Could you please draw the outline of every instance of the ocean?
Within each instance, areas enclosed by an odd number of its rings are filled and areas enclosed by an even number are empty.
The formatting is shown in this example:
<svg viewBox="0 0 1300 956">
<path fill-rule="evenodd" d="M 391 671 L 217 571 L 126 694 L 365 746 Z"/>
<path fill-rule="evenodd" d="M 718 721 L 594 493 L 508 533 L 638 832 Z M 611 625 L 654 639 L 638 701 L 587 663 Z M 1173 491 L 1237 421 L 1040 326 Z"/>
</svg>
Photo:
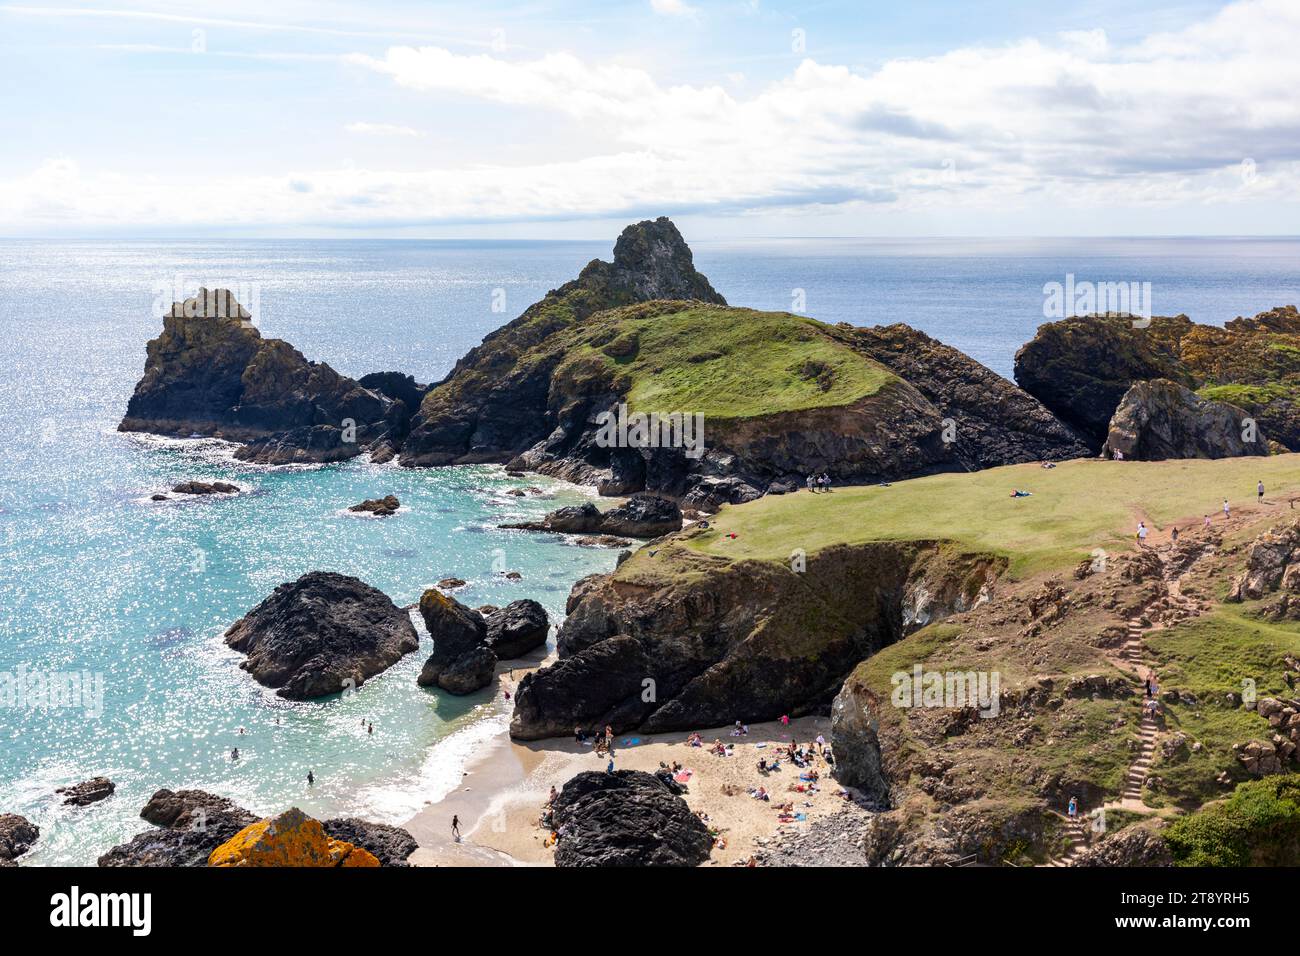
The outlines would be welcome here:
<svg viewBox="0 0 1300 956">
<path fill-rule="evenodd" d="M 357 575 L 404 606 L 443 576 L 467 580 L 461 599 L 475 605 L 535 597 L 558 619 L 573 581 L 613 567 L 616 552 L 579 548 L 559 539 L 496 529 L 590 497 L 588 491 L 541 478 L 514 479 L 489 466 L 417 471 L 355 462 L 320 468 L 263 468 L 236 463 L 220 443 L 121 435 L 115 429 L 144 364 L 145 344 L 161 327 L 154 302 L 177 284 L 225 285 L 255 293 L 259 328 L 349 375 L 396 369 L 435 381 L 470 347 L 596 257 L 609 258 L 612 242 L 313 240 L 0 240 L 0 419 L 7 440 L 0 461 L 0 688 L 20 675 L 91 675 L 104 694 L 79 706 L 41 707 L 33 700 L 0 701 L 0 813 L 22 813 L 42 828 L 27 863 L 92 865 L 102 852 L 146 828 L 138 812 L 155 789 L 200 786 L 266 814 L 294 804 L 317 816 L 347 814 L 398 823 L 453 789 L 472 751 L 507 724 L 505 706 L 485 693 L 459 699 L 415 686 L 429 643 L 347 698 L 290 703 L 254 683 L 220 639 L 224 629 L 281 583 L 316 568 Z M 799 311 L 828 322 L 912 324 L 1010 378 L 1014 353 L 1043 319 L 1045 282 L 1151 282 L 1153 311 L 1215 324 L 1300 300 L 1300 239 L 1206 239 L 1053 240 L 812 240 L 692 241 L 697 266 L 733 305 Z M 233 480 L 249 492 L 228 500 L 152 503 L 148 496 L 189 478 Z M 115 796 L 86 809 L 63 808 L 53 790 L 99 774 L 117 782 Z M 388 492 L 399 496 L 405 509 L 389 520 L 349 516 L 347 505 Z M 545 496 L 513 498 L 506 489 L 536 485 Z M 504 580 L 501 568 L 520 571 L 521 581 Z"/>
</svg>

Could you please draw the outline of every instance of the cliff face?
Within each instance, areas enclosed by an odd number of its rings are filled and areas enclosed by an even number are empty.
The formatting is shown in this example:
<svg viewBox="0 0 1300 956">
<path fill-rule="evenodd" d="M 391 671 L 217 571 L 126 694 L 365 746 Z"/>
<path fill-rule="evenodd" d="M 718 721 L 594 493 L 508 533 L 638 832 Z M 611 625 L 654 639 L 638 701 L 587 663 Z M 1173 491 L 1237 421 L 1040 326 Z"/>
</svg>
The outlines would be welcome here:
<svg viewBox="0 0 1300 956">
<path fill-rule="evenodd" d="M 912 385 L 942 418 L 952 420 L 949 456 L 964 468 L 973 469 L 1040 460 L 1058 460 L 1085 456 L 1090 451 L 1085 437 L 1061 421 L 1037 399 L 958 350 L 902 323 L 881 327 L 852 329 L 836 328 L 850 346 L 864 352 Z"/>
<path fill-rule="evenodd" d="M 960 554 L 936 543 L 910 542 L 831 548 L 808 557 L 803 571 L 762 561 L 731 561 L 706 557 L 670 540 L 652 556 L 639 552 L 612 575 L 589 577 L 575 586 L 569 601 L 569 614 L 557 638 L 559 662 L 526 676 L 518 689 L 510 733 L 519 740 L 570 734 L 575 725 L 655 732 L 762 720 L 825 710 L 850 670 L 861 660 L 924 622 L 973 605 L 1005 565 L 998 558 Z"/>
<path fill-rule="evenodd" d="M 408 411 L 404 404 L 336 372 L 326 364 L 310 362 L 283 340 L 264 339 L 228 292 L 201 290 L 196 297 L 174 305 L 164 319 L 163 333 L 148 343 L 145 373 L 136 387 L 119 430 L 187 437 L 198 434 L 243 443 L 237 458 L 274 464 L 346 460 L 367 449 L 400 443 Z"/>
<path fill-rule="evenodd" d="M 628 226 L 616 242 L 612 263 L 595 259 L 583 269 L 578 278 L 554 290 L 512 322 L 495 331 L 457 363 L 452 372 L 426 395 L 404 448 L 400 463 L 409 466 L 504 462 L 542 440 L 555 425 L 547 416 L 550 378 L 562 355 L 551 352 L 534 360 L 527 354 L 555 334 L 601 310 L 654 299 L 687 299 L 725 305 L 725 300 L 694 267 L 692 255 L 675 226 L 665 217 Z"/>
<path fill-rule="evenodd" d="M 1034 338 L 1017 352 L 1015 380 L 1059 417 L 1079 429 L 1097 451 L 1106 440 L 1109 422 L 1131 385 L 1161 378 L 1196 391 L 1203 398 L 1240 407 L 1272 438 L 1288 449 L 1300 448 L 1300 315 L 1294 306 L 1284 306 L 1247 319 L 1239 317 L 1220 327 L 1193 324 L 1186 316 L 1155 317 L 1148 328 L 1135 328 L 1129 318 L 1073 317 L 1042 325 Z"/>
<path fill-rule="evenodd" d="M 1135 383 L 1126 393 L 1110 422 L 1103 451 L 1113 456 L 1118 451 L 1126 458 L 1146 461 L 1193 458 L 1217 458 L 1269 454 L 1268 441 L 1261 430 L 1248 424 L 1249 414 L 1234 405 L 1202 399 L 1185 386 L 1162 379 Z"/>
</svg>

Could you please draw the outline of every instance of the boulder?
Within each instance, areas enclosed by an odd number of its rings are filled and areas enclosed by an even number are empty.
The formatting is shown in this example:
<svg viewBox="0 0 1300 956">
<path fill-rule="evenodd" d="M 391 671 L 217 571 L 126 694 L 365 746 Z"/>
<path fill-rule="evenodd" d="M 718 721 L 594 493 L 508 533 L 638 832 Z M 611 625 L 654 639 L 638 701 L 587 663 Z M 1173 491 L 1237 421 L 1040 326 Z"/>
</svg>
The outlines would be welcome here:
<svg viewBox="0 0 1300 956">
<path fill-rule="evenodd" d="M 28 851 L 38 838 L 40 831 L 38 827 L 18 814 L 0 814 L 0 861 L 12 861 Z"/>
<path fill-rule="evenodd" d="M 315 571 L 280 586 L 225 633 L 226 645 L 249 656 L 240 666 L 266 687 L 277 688 L 277 695 L 291 700 L 306 700 L 360 687 L 368 679 L 384 671 L 406 654 L 418 649 L 418 637 L 408 613 L 396 607 L 386 595 L 356 578 L 331 572 Z"/>
<path fill-rule="evenodd" d="M 1166 379 L 1136 383 L 1128 389 L 1110 421 L 1103 453 L 1109 457 L 1120 451 L 1125 459 L 1148 461 L 1191 458 L 1221 458 L 1269 454 L 1268 441 L 1256 426 L 1248 427 L 1242 420 L 1251 417 L 1242 409 L 1226 403 L 1202 399 L 1189 388 Z"/>
<path fill-rule="evenodd" d="M 308 816 L 297 808 L 291 808 L 278 816 L 253 823 L 213 850 L 207 862 L 210 867 L 380 867 L 380 861 L 368 851 L 351 843 L 330 837 L 320 822 Z"/>
<path fill-rule="evenodd" d="M 1227 601 L 1257 600 L 1283 586 L 1300 588 L 1300 574 L 1291 572 L 1293 568 L 1300 568 L 1300 520 L 1263 533 L 1251 542 L 1246 551 L 1246 568 L 1233 582 L 1227 596 Z"/>
<path fill-rule="evenodd" d="M 1158 818 L 1138 822 L 1112 833 L 1108 833 L 1081 853 L 1073 865 L 1080 866 L 1129 867 L 1165 867 L 1173 865 L 1172 854 L 1163 836 L 1166 823 Z"/>
<path fill-rule="evenodd" d="M 396 513 L 400 507 L 400 500 L 395 496 L 391 494 L 379 499 L 368 499 L 347 508 L 351 512 L 372 514 L 378 517 L 390 516 Z"/>
<path fill-rule="evenodd" d="M 681 530 L 683 523 L 682 511 L 677 503 L 662 497 L 646 493 L 639 493 L 631 496 L 624 504 L 602 513 L 594 503 L 564 507 L 548 513 L 541 522 L 526 522 L 502 525 L 503 528 L 592 536 L 599 535 L 630 538 L 655 538 Z"/>
<path fill-rule="evenodd" d="M 211 853 L 220 845 L 257 820 L 256 816 L 225 798 L 200 790 L 188 789 L 176 791 L 164 789 L 156 791 L 140 813 L 141 817 L 157 827 L 138 834 L 126 843 L 115 846 L 97 860 L 100 867 L 182 867 L 205 866 Z"/>
<path fill-rule="evenodd" d="M 248 811 L 227 798 L 197 789 L 184 789 L 177 791 L 162 789 L 153 794 L 140 813 L 141 818 L 158 827 L 183 830 L 199 830 L 220 826 L 233 826 L 236 831 L 258 819 Z"/>
<path fill-rule="evenodd" d="M 630 496 L 626 503 L 605 513 L 598 532 L 610 535 L 635 538 L 655 538 L 681 530 L 683 522 L 681 510 L 677 503 L 656 495 L 641 493 Z"/>
<path fill-rule="evenodd" d="M 419 609 L 434 643 L 434 650 L 423 666 L 417 680 L 420 686 L 437 686 L 454 694 L 468 694 L 487 686 L 493 677 L 497 659 L 486 642 L 487 626 L 482 615 L 436 588 L 425 591 L 419 602 Z"/>
<path fill-rule="evenodd" d="M 408 867 L 407 859 L 418 847 L 417 841 L 407 830 L 396 826 L 368 822 L 357 818 L 337 818 L 324 821 L 322 825 L 327 835 L 335 840 L 352 844 L 370 853 L 385 867 Z"/>
<path fill-rule="evenodd" d="M 56 793 L 64 797 L 63 805 L 84 806 L 109 798 L 115 790 L 115 784 L 106 777 L 99 776 L 75 785 L 56 789 Z"/>
<path fill-rule="evenodd" d="M 177 484 L 172 488 L 172 492 L 178 494 L 198 495 L 227 494 L 237 494 L 241 490 L 237 485 L 220 481 L 209 482 L 195 481 L 185 481 Z"/>
<path fill-rule="evenodd" d="M 555 853 L 555 865 L 565 867 L 696 866 L 708 859 L 713 841 L 706 825 L 696 816 L 679 794 L 682 789 L 668 780 L 644 772 L 623 770 L 610 773 L 584 771 L 567 782 L 552 805 L 553 819 L 560 836 Z"/>
<path fill-rule="evenodd" d="M 545 644 L 549 629 L 549 619 L 546 611 L 537 601 L 522 598 L 486 615 L 486 642 L 498 659 L 506 660 L 519 657 L 536 648 Z"/>
</svg>

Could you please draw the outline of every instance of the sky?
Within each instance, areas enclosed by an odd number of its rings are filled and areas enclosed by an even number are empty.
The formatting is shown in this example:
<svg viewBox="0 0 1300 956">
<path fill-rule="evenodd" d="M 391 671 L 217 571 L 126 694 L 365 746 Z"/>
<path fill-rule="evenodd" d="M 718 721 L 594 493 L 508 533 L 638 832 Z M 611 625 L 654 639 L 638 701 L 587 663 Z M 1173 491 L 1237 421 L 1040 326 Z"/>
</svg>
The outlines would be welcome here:
<svg viewBox="0 0 1300 956">
<path fill-rule="evenodd" d="M 695 239 L 770 236 L 956 236 L 1295 235 L 1300 213 L 1300 0 L 1045 3 L 1041 0 L 786 2 L 778 0 L 660 0 L 460 3 L 314 0 L 45 4 L 0 2 L 0 236 L 302 236 L 606 238 L 630 220 L 669 214 Z"/>
</svg>

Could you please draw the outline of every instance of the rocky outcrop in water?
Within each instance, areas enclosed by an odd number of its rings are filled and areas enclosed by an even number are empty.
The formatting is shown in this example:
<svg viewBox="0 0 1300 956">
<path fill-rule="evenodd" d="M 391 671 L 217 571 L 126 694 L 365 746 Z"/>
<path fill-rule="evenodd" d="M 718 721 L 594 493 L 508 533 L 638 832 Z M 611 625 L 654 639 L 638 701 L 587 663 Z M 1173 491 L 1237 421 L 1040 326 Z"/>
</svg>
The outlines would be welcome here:
<svg viewBox="0 0 1300 956">
<path fill-rule="evenodd" d="M 1111 458 L 1120 452 L 1124 459 L 1152 461 L 1171 459 L 1202 458 L 1216 459 L 1269 453 L 1268 441 L 1244 410 L 1226 403 L 1205 400 L 1187 387 L 1165 379 L 1158 379 L 1133 384 L 1125 394 L 1109 423 L 1103 454 Z"/>
<path fill-rule="evenodd" d="M 56 793 L 62 796 L 64 805 L 84 807 L 108 798 L 115 792 L 115 784 L 107 777 L 100 776 L 77 784 L 57 789 Z"/>
<path fill-rule="evenodd" d="M 725 301 L 694 268 L 692 254 L 672 222 L 663 217 L 626 227 L 616 243 L 612 263 L 593 259 L 576 279 L 551 292 L 512 322 L 492 333 L 458 362 L 452 372 L 426 395 L 402 452 L 401 464 L 411 466 L 508 461 L 551 434 L 556 421 L 548 409 L 551 375 L 563 356 L 557 354 L 538 364 L 519 362 L 519 358 L 557 332 L 601 310 L 653 299 L 697 300 L 725 305 Z"/>
<path fill-rule="evenodd" d="M 386 595 L 356 578 L 318 570 L 279 587 L 226 632 L 225 644 L 249 656 L 240 666 L 266 687 L 277 688 L 277 695 L 291 700 L 306 700 L 360 687 L 368 679 L 385 670 L 406 654 L 418 649 L 418 637 L 408 613 L 396 607 Z"/>
<path fill-rule="evenodd" d="M 231 495 L 239 493 L 241 488 L 233 484 L 221 481 L 208 482 L 196 481 L 185 481 L 177 484 L 171 489 L 173 493 L 200 496 L 204 496 L 216 494 Z"/>
<path fill-rule="evenodd" d="M 453 694 L 464 695 L 481 689 L 491 682 L 495 672 L 496 656 L 487 643 L 487 624 L 480 613 L 437 589 L 429 589 L 420 597 L 419 610 L 434 643 L 434 650 L 423 666 L 417 680 L 420 686 L 437 686 Z"/>
<path fill-rule="evenodd" d="M 379 860 L 367 850 L 348 842 L 330 837 L 321 823 L 295 807 L 275 817 L 258 821 L 246 827 L 212 851 L 207 864 L 214 867 L 377 867 L 381 865 Z"/>
<path fill-rule="evenodd" d="M 38 838 L 40 831 L 38 827 L 18 814 L 0 814 L 0 866 L 13 865 L 18 857 L 29 851 Z"/>
<path fill-rule="evenodd" d="M 507 660 L 519 657 L 545 644 L 549 629 L 549 620 L 546 610 L 537 602 L 530 599 L 518 600 L 484 615 L 486 627 L 485 641 L 498 659 Z"/>
<path fill-rule="evenodd" d="M 371 514 L 377 517 L 385 517 L 395 515 L 401 506 L 399 499 L 391 494 L 379 499 L 368 499 L 349 507 L 349 512 Z"/>
<path fill-rule="evenodd" d="M 918 601 L 925 603 L 920 620 L 937 620 L 978 600 L 981 589 L 1001 572 L 1002 561 L 984 556 L 964 556 L 930 543 L 881 544 L 830 548 L 807 557 L 805 572 L 769 563 L 708 558 L 671 539 L 653 557 L 643 552 L 624 562 L 614 574 L 592 576 L 577 583 L 568 601 L 568 615 L 557 636 L 558 662 L 523 677 L 516 695 L 510 733 L 519 740 L 568 735 L 574 726 L 613 726 L 616 732 L 639 728 L 647 732 L 727 725 L 738 719 L 750 722 L 825 711 L 854 665 L 918 625 Z"/>
<path fill-rule="evenodd" d="M 195 297 L 174 304 L 164 317 L 162 335 L 148 343 L 144 375 L 136 387 L 118 430 L 186 437 L 197 435 L 221 438 L 243 444 L 235 455 L 243 460 L 274 464 L 339 461 L 354 457 L 366 449 L 399 446 L 411 411 L 402 403 L 336 372 L 326 364 L 309 361 L 283 340 L 264 339 L 227 290 L 200 290 Z"/>
<path fill-rule="evenodd" d="M 589 502 L 579 506 L 567 506 L 548 513 L 541 522 L 529 522 L 503 525 L 504 528 L 584 535 L 608 535 L 613 537 L 654 538 L 681 530 L 683 522 L 681 507 L 674 501 L 655 495 L 640 493 L 630 497 L 626 503 L 603 512 L 594 504 Z"/>
<path fill-rule="evenodd" d="M 555 854 L 556 867 L 696 866 L 705 861 L 711 852 L 712 838 L 708 830 L 680 796 L 682 789 L 666 774 L 661 776 L 626 770 L 610 773 L 582 772 L 567 782 L 552 805 L 553 819 L 561 835 Z"/>
<path fill-rule="evenodd" d="M 156 792 L 142 810 L 140 816 L 156 826 L 109 850 L 98 859 L 100 867 L 181 867 L 204 866 L 214 849 L 257 820 L 256 816 L 227 799 L 205 791 L 193 789 L 174 791 L 164 789 Z"/>
</svg>

